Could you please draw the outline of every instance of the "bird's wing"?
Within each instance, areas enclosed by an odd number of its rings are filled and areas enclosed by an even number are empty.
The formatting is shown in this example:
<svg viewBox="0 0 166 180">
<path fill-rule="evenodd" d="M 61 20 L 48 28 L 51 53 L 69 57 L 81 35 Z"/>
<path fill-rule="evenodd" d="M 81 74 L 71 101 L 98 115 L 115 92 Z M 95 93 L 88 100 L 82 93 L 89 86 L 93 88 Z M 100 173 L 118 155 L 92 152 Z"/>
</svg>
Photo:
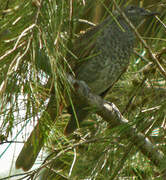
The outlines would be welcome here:
<svg viewBox="0 0 166 180">
<path fill-rule="evenodd" d="M 87 30 L 85 33 L 81 34 L 76 38 L 74 39 L 70 49 L 72 53 L 71 53 L 67 55 L 67 59 L 73 70 L 77 69 L 80 63 L 84 63 L 84 60 L 88 59 L 88 58 L 93 52 L 93 50 L 95 47 L 96 42 L 97 38 L 100 34 L 104 28 L 104 26 L 108 24 L 110 19 L 111 18 L 108 18 L 101 23 L 102 24 L 96 25 L 96 26 L 92 28 Z"/>
</svg>

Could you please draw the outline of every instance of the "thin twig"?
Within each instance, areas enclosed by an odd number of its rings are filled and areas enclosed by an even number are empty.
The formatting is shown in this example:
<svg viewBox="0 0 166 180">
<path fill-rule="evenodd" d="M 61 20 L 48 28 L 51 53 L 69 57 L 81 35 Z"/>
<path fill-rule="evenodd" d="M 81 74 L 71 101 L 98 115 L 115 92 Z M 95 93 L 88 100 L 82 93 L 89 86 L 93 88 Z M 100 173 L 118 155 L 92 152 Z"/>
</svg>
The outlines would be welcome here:
<svg viewBox="0 0 166 180">
<path fill-rule="evenodd" d="M 152 60 L 157 66 L 162 75 L 166 78 L 166 72 L 164 68 L 163 68 L 155 54 L 154 54 L 152 50 L 145 41 L 144 41 L 139 33 L 135 27 L 127 17 L 123 11 L 121 11 L 121 10 L 117 4 L 115 0 L 113 0 L 114 3 L 116 7 L 119 12 L 123 17 L 128 24 L 135 33 L 137 37 L 147 50 Z"/>
</svg>

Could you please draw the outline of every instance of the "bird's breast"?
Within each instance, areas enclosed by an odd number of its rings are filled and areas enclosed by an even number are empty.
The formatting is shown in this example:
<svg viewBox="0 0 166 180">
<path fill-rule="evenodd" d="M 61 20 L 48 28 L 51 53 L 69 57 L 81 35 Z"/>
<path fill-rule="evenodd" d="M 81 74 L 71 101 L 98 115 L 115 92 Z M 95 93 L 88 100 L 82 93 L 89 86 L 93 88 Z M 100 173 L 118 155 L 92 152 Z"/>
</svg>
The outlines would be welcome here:
<svg viewBox="0 0 166 180">
<path fill-rule="evenodd" d="M 93 50 L 93 54 L 97 54 L 95 56 L 92 55 L 93 58 L 89 59 L 85 62 L 81 64 L 77 71 L 77 78 L 86 82 L 93 92 L 97 94 L 101 94 L 103 92 L 108 88 L 114 84 L 127 67 L 129 63 L 129 59 L 132 51 L 133 51 L 134 41 L 134 37 L 132 38 L 133 35 L 127 32 L 128 33 L 123 32 L 123 33 L 115 28 L 112 31 L 111 28 L 108 28 L 103 31 L 102 31 L 100 35 L 97 39 L 96 42 L 95 47 Z"/>
</svg>

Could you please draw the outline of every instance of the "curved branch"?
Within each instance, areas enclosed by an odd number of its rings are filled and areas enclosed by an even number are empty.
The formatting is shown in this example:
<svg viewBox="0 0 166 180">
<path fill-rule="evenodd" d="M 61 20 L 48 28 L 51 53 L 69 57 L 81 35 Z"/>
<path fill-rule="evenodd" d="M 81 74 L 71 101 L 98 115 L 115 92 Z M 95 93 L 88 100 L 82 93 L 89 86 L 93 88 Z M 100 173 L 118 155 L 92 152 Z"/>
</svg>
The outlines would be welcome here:
<svg viewBox="0 0 166 180">
<path fill-rule="evenodd" d="M 75 91 L 74 95 L 74 99 L 75 101 L 79 101 L 79 103 L 83 103 L 88 106 L 92 108 L 92 107 L 96 109 L 96 113 L 102 117 L 106 121 L 111 125 L 111 128 L 119 126 L 124 126 L 127 130 L 123 132 L 123 137 L 121 138 L 127 139 L 135 145 L 154 165 L 158 167 L 160 171 L 161 171 L 165 170 L 166 160 L 166 158 L 163 152 L 162 152 L 154 145 L 151 142 L 144 134 L 140 132 L 135 128 L 130 125 L 128 120 L 124 118 L 119 110 L 114 104 L 103 99 L 99 96 L 91 93 L 90 89 L 89 88 L 86 84 L 85 82 L 76 80 L 71 76 L 69 76 L 69 80 L 73 86 Z"/>
</svg>

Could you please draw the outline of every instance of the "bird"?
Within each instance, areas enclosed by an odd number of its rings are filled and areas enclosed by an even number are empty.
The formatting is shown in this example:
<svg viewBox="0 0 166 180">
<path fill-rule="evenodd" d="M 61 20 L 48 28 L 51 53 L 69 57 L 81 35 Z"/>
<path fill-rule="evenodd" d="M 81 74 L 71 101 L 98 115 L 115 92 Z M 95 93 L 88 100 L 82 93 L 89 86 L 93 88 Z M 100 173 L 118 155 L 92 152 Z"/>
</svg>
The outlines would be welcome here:
<svg viewBox="0 0 166 180">
<path fill-rule="evenodd" d="M 103 97 L 113 86 L 118 80 L 121 76 L 126 70 L 129 64 L 130 57 L 133 51 L 136 42 L 136 38 L 134 33 L 128 24 L 120 13 L 115 13 L 115 18 L 112 16 L 110 16 L 103 21 L 103 22 L 87 31 L 75 40 L 75 45 L 71 51 L 77 56 L 80 61 L 72 68 L 75 73 L 75 79 L 83 81 L 90 87 L 92 93 L 99 95 Z M 36 125 L 36 126 L 29 137 L 27 141 L 24 145 L 16 161 L 16 168 L 21 168 L 27 172 L 33 165 L 44 143 L 42 132 L 40 132 L 40 126 Z M 68 136 L 72 133 L 77 129 L 77 118 L 80 125 L 90 112 L 91 111 L 86 109 L 85 105 L 80 105 L 73 101 L 74 109 L 70 105 L 67 109 L 71 116 L 69 121 L 65 129 L 64 134 Z M 156 12 L 151 12 L 142 8 L 136 6 L 130 5 L 123 9 L 123 11 L 129 20 L 136 26 L 144 19 L 149 16 L 153 16 L 157 14 Z M 56 113 L 51 112 L 51 118 L 53 119 Z M 53 97 L 51 101 L 56 101 Z M 38 140 L 37 138 L 39 134 L 40 138 Z M 48 105 L 51 106 L 52 102 Z"/>
<path fill-rule="evenodd" d="M 78 66 L 75 71 L 76 79 L 84 81 L 88 86 L 91 90 L 91 92 L 104 97 L 105 95 L 113 86 L 119 79 L 123 73 L 127 70 L 129 63 L 130 57 L 133 52 L 134 47 L 136 43 L 136 37 L 133 31 L 122 15 L 116 13 L 115 18 L 109 16 L 105 21 L 94 28 L 78 39 L 78 43 L 83 44 L 86 48 L 85 43 L 89 44 L 91 50 L 89 56 L 93 57 L 85 61 Z M 80 123 L 89 115 L 87 108 L 83 105 L 79 105 L 77 101 L 74 105 L 74 110 L 70 105 L 68 108 L 68 112 L 72 115 L 64 131 L 65 135 L 69 135 L 78 128 L 78 122 L 80 126 Z M 148 11 L 143 8 L 131 5 L 124 9 L 124 13 L 133 25 L 136 27 L 147 17 L 157 15 L 157 13 Z M 88 43 L 85 41 L 87 39 Z"/>
</svg>

